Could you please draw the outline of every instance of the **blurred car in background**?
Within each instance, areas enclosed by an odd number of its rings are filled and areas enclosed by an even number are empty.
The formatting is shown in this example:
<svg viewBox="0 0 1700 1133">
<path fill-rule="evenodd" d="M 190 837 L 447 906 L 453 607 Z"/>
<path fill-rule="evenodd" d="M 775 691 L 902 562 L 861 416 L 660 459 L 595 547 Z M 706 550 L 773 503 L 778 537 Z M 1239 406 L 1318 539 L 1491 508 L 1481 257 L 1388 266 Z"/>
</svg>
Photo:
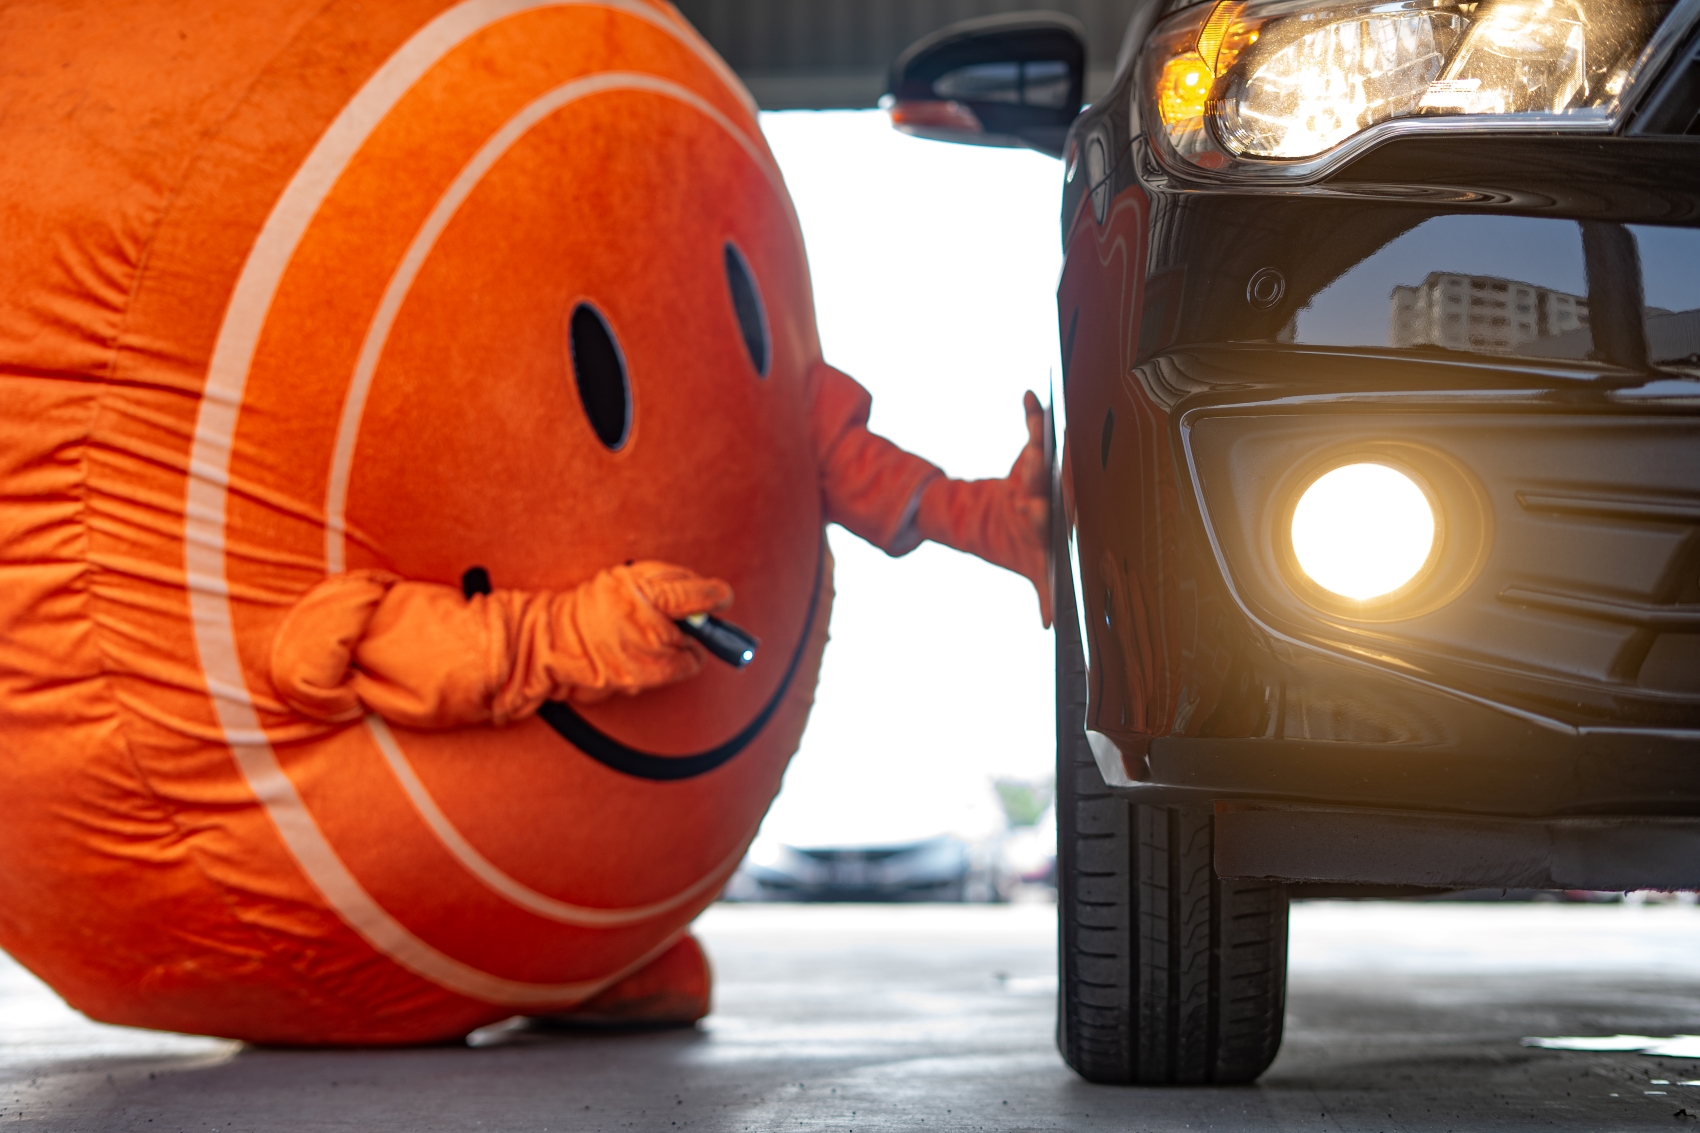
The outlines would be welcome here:
<svg viewBox="0 0 1700 1133">
<path fill-rule="evenodd" d="M 773 841 L 758 842 L 727 886 L 725 899 L 737 901 L 899 902 L 996 900 L 1002 881 L 992 856 L 955 835 L 941 835 L 915 841 L 888 845 L 865 845 L 834 847 L 801 847 Z"/>
<path fill-rule="evenodd" d="M 1056 823 L 1052 780 L 1049 776 L 1035 779 L 1000 777 L 988 782 L 988 794 L 995 797 L 1002 815 L 999 829 L 970 836 L 960 832 L 940 832 L 912 838 L 892 837 L 892 826 L 868 815 L 852 816 L 840 829 L 841 836 L 884 826 L 887 838 L 863 842 L 859 839 L 822 844 L 801 844 L 766 825 L 721 895 L 727 901 L 868 902 L 1006 902 L 1017 898 L 1028 887 L 1035 899 L 1050 900 L 1055 883 Z"/>
</svg>

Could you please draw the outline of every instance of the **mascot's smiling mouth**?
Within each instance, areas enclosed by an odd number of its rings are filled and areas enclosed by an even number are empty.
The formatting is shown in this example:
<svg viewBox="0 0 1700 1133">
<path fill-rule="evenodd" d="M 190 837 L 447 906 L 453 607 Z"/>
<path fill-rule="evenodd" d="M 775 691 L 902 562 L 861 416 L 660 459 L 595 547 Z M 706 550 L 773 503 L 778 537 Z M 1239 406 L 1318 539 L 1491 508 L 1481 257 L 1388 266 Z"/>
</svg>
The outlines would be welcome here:
<svg viewBox="0 0 1700 1133">
<path fill-rule="evenodd" d="M 817 563 L 810 599 L 796 645 L 777 687 L 758 713 L 743 729 L 726 741 L 705 751 L 681 756 L 656 754 L 638 750 L 604 733 L 564 701 L 545 701 L 537 715 L 567 742 L 597 762 L 624 774 L 651 781 L 678 781 L 700 776 L 721 766 L 747 747 L 764 729 L 785 696 L 801 664 L 817 614 L 823 581 L 824 542 Z M 462 591 L 468 596 L 489 592 L 492 584 L 486 569 L 474 566 L 462 576 Z"/>
</svg>

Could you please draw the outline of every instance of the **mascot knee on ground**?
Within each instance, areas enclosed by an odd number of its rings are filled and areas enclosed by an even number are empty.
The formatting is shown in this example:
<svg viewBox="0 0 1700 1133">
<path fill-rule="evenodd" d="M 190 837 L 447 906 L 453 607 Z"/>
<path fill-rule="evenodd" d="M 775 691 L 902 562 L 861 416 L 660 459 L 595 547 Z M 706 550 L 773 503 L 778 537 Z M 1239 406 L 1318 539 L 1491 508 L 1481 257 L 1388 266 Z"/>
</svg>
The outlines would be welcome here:
<svg viewBox="0 0 1700 1133">
<path fill-rule="evenodd" d="M 707 1009 L 708 969 L 687 928 L 740 862 L 803 730 L 826 634 L 832 579 L 822 528 L 834 521 L 896 554 L 932 537 L 1043 581 L 1047 498 L 1036 402 L 1028 395 L 1030 441 L 1008 479 L 959 483 L 867 431 L 868 395 L 821 361 L 798 223 L 746 92 L 674 9 L 648 0 L 326 0 L 38 2 L 0 4 L 4 89 L 0 336 L 0 945 L 95 1019 L 283 1044 L 438 1041 L 514 1014 L 652 1022 L 693 1020 Z M 720 610 L 763 642 L 742 671 L 708 658 L 677 622 Z"/>
</svg>

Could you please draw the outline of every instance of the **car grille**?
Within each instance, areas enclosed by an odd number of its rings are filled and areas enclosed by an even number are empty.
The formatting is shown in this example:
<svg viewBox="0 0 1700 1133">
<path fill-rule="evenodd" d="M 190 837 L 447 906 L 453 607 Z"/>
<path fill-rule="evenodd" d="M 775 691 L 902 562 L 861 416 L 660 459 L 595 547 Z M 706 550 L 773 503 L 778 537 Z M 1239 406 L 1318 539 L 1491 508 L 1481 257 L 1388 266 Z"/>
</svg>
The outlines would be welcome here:
<svg viewBox="0 0 1700 1133">
<path fill-rule="evenodd" d="M 1700 718 L 1700 418 L 1517 411 L 1487 404 L 1467 412 L 1308 410 L 1273 405 L 1203 412 L 1187 426 L 1187 448 L 1221 561 L 1248 610 L 1279 631 L 1362 656 L 1379 654 L 1471 694 L 1490 689 L 1560 716 L 1602 718 L 1693 727 Z M 1314 609 L 1283 578 L 1276 558 L 1277 486 L 1289 469 L 1326 447 L 1379 442 L 1406 444 L 1441 453 L 1478 480 L 1491 514 L 1491 542 L 1473 581 L 1446 604 L 1415 617 L 1366 624 Z"/>
</svg>

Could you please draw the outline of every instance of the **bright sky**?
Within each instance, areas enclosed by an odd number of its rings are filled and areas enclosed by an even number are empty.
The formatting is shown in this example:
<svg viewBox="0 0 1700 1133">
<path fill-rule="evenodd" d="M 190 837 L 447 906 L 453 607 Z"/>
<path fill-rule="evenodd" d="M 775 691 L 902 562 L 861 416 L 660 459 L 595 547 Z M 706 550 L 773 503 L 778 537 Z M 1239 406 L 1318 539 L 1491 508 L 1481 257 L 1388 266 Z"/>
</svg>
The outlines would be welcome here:
<svg viewBox="0 0 1700 1133">
<path fill-rule="evenodd" d="M 766 113 L 761 121 L 798 207 L 810 259 L 824 356 L 873 392 L 872 428 L 961 478 L 1003 477 L 1025 440 L 1021 393 L 1032 388 L 1044 399 L 1058 364 L 1055 291 L 1059 269 L 1060 163 L 1036 153 L 922 141 L 897 134 L 880 111 Z M 1052 646 L 1030 585 L 1022 578 L 931 543 L 898 561 L 833 527 L 837 598 L 814 714 L 761 836 L 794 844 L 819 845 L 904 840 L 942 832 L 987 833 L 1002 825 L 990 778 L 1048 776 L 1054 759 Z"/>
</svg>

